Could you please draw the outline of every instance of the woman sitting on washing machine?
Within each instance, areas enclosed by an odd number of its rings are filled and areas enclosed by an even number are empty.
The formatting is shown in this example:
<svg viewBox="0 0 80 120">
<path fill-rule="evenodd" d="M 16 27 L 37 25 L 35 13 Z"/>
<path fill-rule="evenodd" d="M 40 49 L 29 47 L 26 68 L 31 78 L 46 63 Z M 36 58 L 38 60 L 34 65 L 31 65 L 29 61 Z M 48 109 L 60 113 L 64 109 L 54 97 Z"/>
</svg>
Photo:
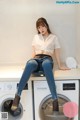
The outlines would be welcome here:
<svg viewBox="0 0 80 120">
<path fill-rule="evenodd" d="M 53 65 L 53 55 L 54 53 L 58 64 L 59 69 L 64 70 L 70 69 L 65 66 L 63 66 L 61 65 L 60 56 L 60 46 L 58 41 L 58 37 L 57 39 L 56 35 L 52 34 L 49 28 L 49 26 L 45 18 L 39 18 L 36 23 L 36 26 L 38 34 L 34 36 L 34 38 L 32 42 L 32 50 L 33 48 L 32 58 L 28 61 L 26 65 L 23 73 L 18 87 L 17 92 L 14 99 L 11 107 L 11 111 L 16 112 L 18 112 L 19 115 L 20 109 L 18 107 L 20 99 L 21 93 L 29 79 L 31 74 L 34 72 L 41 71 L 45 74 L 49 88 L 52 95 L 53 103 L 53 111 L 59 111 L 58 102 L 58 98 L 57 96 L 55 84 L 53 72 L 52 73 Z"/>
</svg>

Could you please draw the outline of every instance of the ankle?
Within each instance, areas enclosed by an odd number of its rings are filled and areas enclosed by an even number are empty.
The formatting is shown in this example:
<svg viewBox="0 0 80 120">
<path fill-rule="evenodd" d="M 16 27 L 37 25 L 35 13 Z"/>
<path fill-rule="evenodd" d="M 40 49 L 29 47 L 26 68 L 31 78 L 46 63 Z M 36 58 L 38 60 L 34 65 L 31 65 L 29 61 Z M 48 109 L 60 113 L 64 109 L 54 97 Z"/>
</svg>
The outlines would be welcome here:
<svg viewBox="0 0 80 120">
<path fill-rule="evenodd" d="M 16 94 L 12 104 L 11 109 L 12 110 L 16 110 L 18 108 L 20 100 L 20 96 L 17 95 Z"/>
<path fill-rule="evenodd" d="M 53 102 L 53 111 L 59 111 L 59 108 L 58 99 L 55 99 Z"/>
</svg>

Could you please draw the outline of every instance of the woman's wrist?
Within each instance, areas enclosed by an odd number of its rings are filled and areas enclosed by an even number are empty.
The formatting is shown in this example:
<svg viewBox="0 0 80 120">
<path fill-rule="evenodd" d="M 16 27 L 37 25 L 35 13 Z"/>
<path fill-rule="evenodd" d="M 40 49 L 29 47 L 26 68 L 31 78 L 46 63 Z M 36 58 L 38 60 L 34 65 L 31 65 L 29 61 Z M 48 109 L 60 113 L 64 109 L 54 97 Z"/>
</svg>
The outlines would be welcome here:
<svg viewBox="0 0 80 120">
<path fill-rule="evenodd" d="M 60 69 L 61 68 L 61 64 L 58 64 L 58 68 Z"/>
</svg>

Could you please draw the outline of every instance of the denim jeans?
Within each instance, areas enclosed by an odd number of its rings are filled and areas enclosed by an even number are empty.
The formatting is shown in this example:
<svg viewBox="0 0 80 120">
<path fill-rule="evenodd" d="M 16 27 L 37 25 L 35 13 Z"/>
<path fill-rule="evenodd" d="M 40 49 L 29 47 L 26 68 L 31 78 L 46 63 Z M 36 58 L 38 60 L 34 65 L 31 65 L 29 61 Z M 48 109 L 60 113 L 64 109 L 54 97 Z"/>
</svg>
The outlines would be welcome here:
<svg viewBox="0 0 80 120">
<path fill-rule="evenodd" d="M 21 93 L 29 79 L 31 74 L 40 70 L 41 71 L 43 71 L 47 80 L 48 85 L 53 99 L 57 99 L 56 86 L 55 85 L 54 76 L 52 71 L 53 67 L 53 60 L 49 57 L 45 57 L 41 58 L 34 58 L 29 60 L 26 65 L 24 71 L 20 80 L 17 92 L 17 95 L 21 96 Z"/>
</svg>

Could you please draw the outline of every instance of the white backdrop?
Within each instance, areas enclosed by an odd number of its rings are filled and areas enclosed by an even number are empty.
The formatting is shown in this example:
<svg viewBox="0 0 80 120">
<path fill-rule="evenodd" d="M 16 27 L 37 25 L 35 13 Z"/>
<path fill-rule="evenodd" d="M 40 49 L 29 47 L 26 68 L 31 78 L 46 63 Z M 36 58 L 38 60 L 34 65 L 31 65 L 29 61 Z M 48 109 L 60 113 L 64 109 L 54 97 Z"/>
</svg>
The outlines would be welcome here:
<svg viewBox="0 0 80 120">
<path fill-rule="evenodd" d="M 62 48 L 61 53 L 61 57 L 64 62 L 67 56 L 71 56 L 76 57 L 76 47 L 77 33 L 76 28 L 77 24 L 76 19 L 76 9 L 75 5 L 62 5 L 56 4 L 56 0 L 0 0 L 0 63 L 1 65 L 10 64 L 25 64 L 27 60 L 31 57 L 31 44 L 33 37 L 36 33 L 36 29 L 35 25 L 36 21 L 39 17 L 43 17 L 46 18 L 50 26 L 52 32 L 56 34 L 58 37 Z"/>
</svg>

